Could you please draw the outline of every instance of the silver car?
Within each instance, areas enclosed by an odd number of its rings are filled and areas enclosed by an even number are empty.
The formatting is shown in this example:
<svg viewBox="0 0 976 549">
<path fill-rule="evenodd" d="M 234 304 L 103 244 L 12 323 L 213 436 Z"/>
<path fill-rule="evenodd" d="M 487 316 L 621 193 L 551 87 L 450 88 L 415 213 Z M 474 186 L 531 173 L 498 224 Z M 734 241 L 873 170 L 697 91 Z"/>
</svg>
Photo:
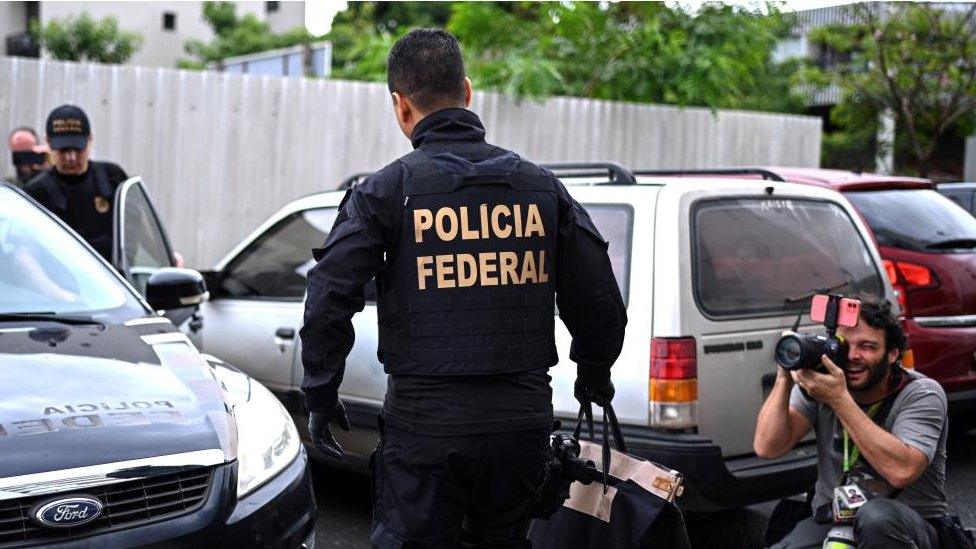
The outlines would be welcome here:
<svg viewBox="0 0 976 549">
<path fill-rule="evenodd" d="M 789 329 L 808 303 L 803 294 L 839 284 L 839 292 L 870 291 L 896 301 L 868 232 L 846 199 L 836 192 L 811 186 L 778 182 L 721 178 L 664 178 L 602 175 L 602 167 L 560 174 L 573 196 L 584 205 L 607 241 L 615 273 L 628 308 L 629 322 L 624 347 L 611 376 L 617 389 L 614 405 L 633 453 L 682 471 L 688 480 L 682 506 L 693 511 L 735 507 L 801 492 L 815 480 L 815 448 L 807 442 L 778 460 L 760 460 L 751 452 L 756 415 L 775 377 L 773 350 L 782 330 Z M 235 248 L 207 275 L 212 297 L 204 306 L 203 349 L 240 367 L 277 393 L 302 426 L 305 413 L 299 387 L 302 376 L 298 331 L 302 323 L 305 274 L 313 264 L 309 249 L 322 244 L 334 221 L 343 191 L 309 195 L 283 207 Z M 356 337 L 340 392 L 355 429 L 337 434 L 348 454 L 344 466 L 363 467 L 376 442 L 376 421 L 386 390 L 386 379 L 377 357 L 375 290 L 367 287 L 367 308 L 353 318 Z M 572 395 L 576 366 L 567 359 L 571 339 L 561 323 L 557 323 L 557 344 L 562 360 L 551 371 L 556 415 L 573 421 L 579 406 Z M 815 329 L 806 315 L 800 329 Z"/>
</svg>

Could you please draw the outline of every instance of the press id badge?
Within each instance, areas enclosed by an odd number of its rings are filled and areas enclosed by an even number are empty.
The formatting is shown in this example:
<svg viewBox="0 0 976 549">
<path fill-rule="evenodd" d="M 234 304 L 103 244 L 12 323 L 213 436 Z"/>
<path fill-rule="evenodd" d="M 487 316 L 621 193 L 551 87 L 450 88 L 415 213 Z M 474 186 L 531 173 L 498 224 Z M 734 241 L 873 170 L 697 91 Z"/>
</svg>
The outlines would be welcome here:
<svg viewBox="0 0 976 549">
<path fill-rule="evenodd" d="M 838 523 L 849 522 L 853 521 L 858 508 L 867 502 L 867 496 L 861 488 L 854 484 L 850 484 L 834 488 L 833 509 L 834 521 Z"/>
</svg>

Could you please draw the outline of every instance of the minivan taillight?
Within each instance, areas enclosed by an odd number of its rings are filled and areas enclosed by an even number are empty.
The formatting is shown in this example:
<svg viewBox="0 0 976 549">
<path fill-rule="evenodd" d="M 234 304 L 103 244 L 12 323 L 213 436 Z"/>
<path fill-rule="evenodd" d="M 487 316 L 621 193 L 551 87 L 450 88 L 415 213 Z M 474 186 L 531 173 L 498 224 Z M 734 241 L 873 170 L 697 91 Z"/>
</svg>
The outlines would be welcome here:
<svg viewBox="0 0 976 549">
<path fill-rule="evenodd" d="M 696 342 L 693 337 L 684 338 L 653 338 L 651 348 L 649 382 L 649 411 L 651 427 L 670 429 L 689 429 L 697 426 L 697 362 Z"/>
<path fill-rule="evenodd" d="M 883 260 L 883 264 L 887 275 L 897 295 L 899 305 L 903 315 L 910 316 L 907 295 L 909 290 L 939 286 L 937 280 L 933 272 L 929 267 L 915 263 L 899 261 Z"/>
</svg>

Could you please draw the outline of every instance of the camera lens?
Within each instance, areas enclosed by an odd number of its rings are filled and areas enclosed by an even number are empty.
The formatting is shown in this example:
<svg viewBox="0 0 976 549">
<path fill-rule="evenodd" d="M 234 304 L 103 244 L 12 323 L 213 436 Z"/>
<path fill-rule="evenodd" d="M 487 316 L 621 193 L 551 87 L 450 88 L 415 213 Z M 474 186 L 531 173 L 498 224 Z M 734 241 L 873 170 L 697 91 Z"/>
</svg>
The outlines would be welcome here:
<svg viewBox="0 0 976 549">
<path fill-rule="evenodd" d="M 776 362 L 785 369 L 790 370 L 797 369 L 800 365 L 803 353 L 800 341 L 795 336 L 788 336 L 781 339 L 777 344 L 775 351 Z"/>
</svg>

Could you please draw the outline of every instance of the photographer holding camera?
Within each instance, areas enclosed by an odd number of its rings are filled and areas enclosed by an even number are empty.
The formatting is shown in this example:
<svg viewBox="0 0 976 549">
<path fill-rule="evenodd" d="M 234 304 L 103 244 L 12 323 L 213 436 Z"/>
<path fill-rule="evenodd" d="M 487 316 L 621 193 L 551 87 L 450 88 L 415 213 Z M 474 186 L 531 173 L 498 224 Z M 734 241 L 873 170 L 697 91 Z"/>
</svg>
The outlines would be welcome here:
<svg viewBox="0 0 976 549">
<path fill-rule="evenodd" d="M 819 367 L 785 365 L 778 351 L 777 381 L 759 413 L 753 447 L 758 456 L 770 459 L 785 455 L 813 428 L 817 437 L 818 472 L 813 505 L 814 516 L 800 521 L 786 537 L 773 547 L 782 548 L 821 547 L 835 523 L 853 515 L 853 533 L 858 548 L 939 548 L 941 532 L 952 527 L 945 490 L 947 399 L 939 383 L 901 365 L 900 359 L 907 340 L 888 300 L 864 294 L 853 297 L 861 301 L 857 325 L 836 327 L 839 352 L 823 354 Z"/>
</svg>

